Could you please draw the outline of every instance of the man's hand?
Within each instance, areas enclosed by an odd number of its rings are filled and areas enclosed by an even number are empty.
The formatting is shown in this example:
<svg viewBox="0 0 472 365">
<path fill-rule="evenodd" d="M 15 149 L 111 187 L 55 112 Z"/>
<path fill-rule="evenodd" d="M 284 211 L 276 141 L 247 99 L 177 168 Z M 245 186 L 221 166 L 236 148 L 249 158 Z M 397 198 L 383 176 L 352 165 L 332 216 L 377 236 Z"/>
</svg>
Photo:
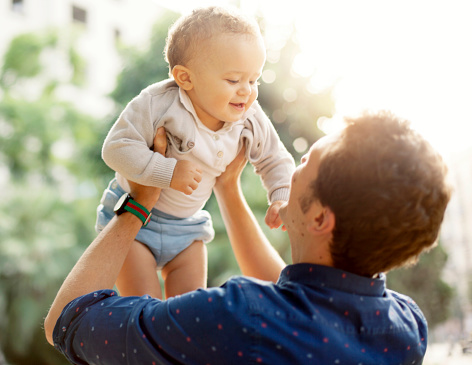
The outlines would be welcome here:
<svg viewBox="0 0 472 365">
<path fill-rule="evenodd" d="M 282 221 L 279 215 L 279 211 L 281 206 L 286 202 L 283 201 L 274 201 L 269 207 L 266 213 L 265 222 L 270 229 L 278 228 L 282 223 Z M 281 230 L 285 230 L 283 226 Z"/>
<path fill-rule="evenodd" d="M 216 179 L 215 189 L 223 189 L 227 188 L 231 189 L 233 186 L 237 186 L 240 182 L 240 176 L 243 170 L 247 163 L 247 160 L 245 156 L 246 148 L 244 144 L 240 151 L 233 161 L 227 166 L 225 171 L 218 177 Z"/>
<path fill-rule="evenodd" d="M 191 195 L 197 188 L 202 179 L 201 173 L 202 173 L 200 166 L 185 160 L 179 160 L 175 166 L 172 179 L 170 185 L 171 188 L 176 190 L 182 192 L 187 195 Z"/>
<path fill-rule="evenodd" d="M 132 181 L 128 180 L 130 188 L 130 194 L 136 201 L 141 202 L 146 202 L 150 201 L 156 203 L 160 195 L 161 189 L 156 187 L 146 186 L 138 184 Z M 164 127 L 160 127 L 157 131 L 154 141 L 153 150 L 155 153 L 159 153 L 165 156 L 167 146 L 167 142 L 166 135 Z"/>
</svg>

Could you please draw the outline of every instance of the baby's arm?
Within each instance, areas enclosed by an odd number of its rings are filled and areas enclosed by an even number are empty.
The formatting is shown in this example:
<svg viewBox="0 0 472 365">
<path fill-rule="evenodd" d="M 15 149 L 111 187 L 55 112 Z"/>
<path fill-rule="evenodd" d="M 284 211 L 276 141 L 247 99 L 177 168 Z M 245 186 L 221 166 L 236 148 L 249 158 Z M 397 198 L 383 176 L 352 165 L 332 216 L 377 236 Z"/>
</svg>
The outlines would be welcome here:
<svg viewBox="0 0 472 365">
<path fill-rule="evenodd" d="M 289 196 L 291 179 L 292 174 L 295 169 L 295 164 L 293 158 L 284 146 L 271 122 L 257 103 L 255 115 L 247 121 L 248 123 L 243 131 L 243 137 L 246 136 L 250 148 L 247 154 L 249 161 L 253 164 L 255 171 L 261 178 L 265 189 L 267 189 L 270 206 L 267 211 L 265 221 L 270 228 L 278 228 L 282 223 L 278 213 L 281 205 L 288 200 Z M 249 143 L 253 137 L 253 144 Z"/>
<path fill-rule="evenodd" d="M 274 201 L 269 207 L 267 210 L 265 218 L 265 222 L 269 228 L 274 229 L 274 228 L 278 228 L 282 223 L 282 221 L 279 215 L 279 211 L 281 206 L 286 202 L 284 201 Z M 285 230 L 283 226 L 281 230 Z"/>
<path fill-rule="evenodd" d="M 153 144 L 156 129 L 153 122 L 155 118 L 151 111 L 152 96 L 145 89 L 128 104 L 110 130 L 104 142 L 102 150 L 102 157 L 105 163 L 111 168 L 127 179 L 143 185 L 164 188 L 168 188 L 170 184 L 174 169 L 177 161 L 172 158 L 167 158 L 160 154 L 153 152 L 150 148 Z"/>
</svg>

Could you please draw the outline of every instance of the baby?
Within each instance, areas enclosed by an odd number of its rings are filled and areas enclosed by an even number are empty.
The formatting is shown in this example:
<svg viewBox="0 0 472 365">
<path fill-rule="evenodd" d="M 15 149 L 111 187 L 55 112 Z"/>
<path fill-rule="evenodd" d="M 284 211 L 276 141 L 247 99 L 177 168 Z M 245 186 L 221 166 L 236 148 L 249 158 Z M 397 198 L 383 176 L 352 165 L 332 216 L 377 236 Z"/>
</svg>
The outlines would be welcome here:
<svg viewBox="0 0 472 365">
<path fill-rule="evenodd" d="M 103 145 L 102 156 L 107 165 L 117 172 L 103 195 L 98 210 L 96 230 L 100 232 L 113 216 L 127 211 L 134 214 L 143 221 L 143 227 L 138 234 L 120 273 L 116 285 L 121 295 L 149 295 L 159 298 L 163 296 L 156 270 L 161 270 L 167 298 L 206 286 L 207 274 L 207 256 L 205 244 L 213 240 L 214 234 L 210 214 L 202 209 L 211 195 L 216 178 L 223 172 L 245 143 L 247 157 L 261 177 L 270 203 L 266 216 L 267 226 L 277 228 L 281 223 L 278 213 L 280 205 L 288 199 L 290 180 L 295 165 L 292 157 L 284 147 L 271 123 L 257 102 L 258 83 L 265 61 L 265 47 L 257 22 L 234 10 L 217 7 L 195 9 L 191 14 L 179 18 L 169 31 L 165 52 L 170 71 L 171 78 L 147 87 L 127 105 L 109 132 Z M 136 204 L 128 194 L 129 188 L 127 180 L 163 189 L 156 205 L 151 212 Z M 150 150 L 159 127 L 166 127 L 168 146 L 165 157 Z"/>
</svg>

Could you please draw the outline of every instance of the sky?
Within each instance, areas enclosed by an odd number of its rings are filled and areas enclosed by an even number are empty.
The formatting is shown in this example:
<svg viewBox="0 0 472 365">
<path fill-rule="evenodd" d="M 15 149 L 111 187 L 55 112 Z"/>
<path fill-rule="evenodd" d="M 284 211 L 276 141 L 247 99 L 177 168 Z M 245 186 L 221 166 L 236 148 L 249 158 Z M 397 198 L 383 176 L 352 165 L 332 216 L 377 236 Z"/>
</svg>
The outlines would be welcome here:
<svg viewBox="0 0 472 365">
<path fill-rule="evenodd" d="M 433 0 L 397 0 L 393 1 L 379 0 L 293 0 L 289 1 L 269 0 L 240 0 L 242 11 L 261 14 L 269 25 L 265 34 L 269 42 L 283 36 L 280 31 L 294 23 L 296 30 L 296 36 L 301 48 L 291 71 L 312 78 L 311 89 L 318 92 L 333 86 L 336 112 L 332 119 L 318 121 L 326 133 L 336 128 L 343 115 L 355 115 L 366 109 L 374 110 L 387 109 L 412 122 L 413 127 L 426 137 L 446 158 L 462 151 L 472 149 L 472 33 L 472 1 L 464 0 L 437 1 Z M 186 13 L 196 6 L 231 3 L 231 1 L 191 0 L 156 0 L 159 4 Z"/>
</svg>

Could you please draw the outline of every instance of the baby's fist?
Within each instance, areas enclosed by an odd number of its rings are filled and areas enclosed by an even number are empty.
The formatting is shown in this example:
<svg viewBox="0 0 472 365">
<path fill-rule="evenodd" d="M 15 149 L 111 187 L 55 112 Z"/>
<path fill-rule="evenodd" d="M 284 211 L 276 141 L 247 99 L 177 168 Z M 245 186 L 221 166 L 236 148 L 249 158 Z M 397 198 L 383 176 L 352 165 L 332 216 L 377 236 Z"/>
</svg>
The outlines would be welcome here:
<svg viewBox="0 0 472 365">
<path fill-rule="evenodd" d="M 187 195 L 191 195 L 197 188 L 202 179 L 201 170 L 199 166 L 188 161 L 184 160 L 179 160 L 175 166 L 172 179 L 171 180 L 170 187 Z"/>
<path fill-rule="evenodd" d="M 266 223 L 268 227 L 272 229 L 277 228 L 282 224 L 282 221 L 279 215 L 279 211 L 281 206 L 286 202 L 282 201 L 274 201 L 269 207 L 266 213 L 265 219 L 265 223 Z"/>
</svg>

